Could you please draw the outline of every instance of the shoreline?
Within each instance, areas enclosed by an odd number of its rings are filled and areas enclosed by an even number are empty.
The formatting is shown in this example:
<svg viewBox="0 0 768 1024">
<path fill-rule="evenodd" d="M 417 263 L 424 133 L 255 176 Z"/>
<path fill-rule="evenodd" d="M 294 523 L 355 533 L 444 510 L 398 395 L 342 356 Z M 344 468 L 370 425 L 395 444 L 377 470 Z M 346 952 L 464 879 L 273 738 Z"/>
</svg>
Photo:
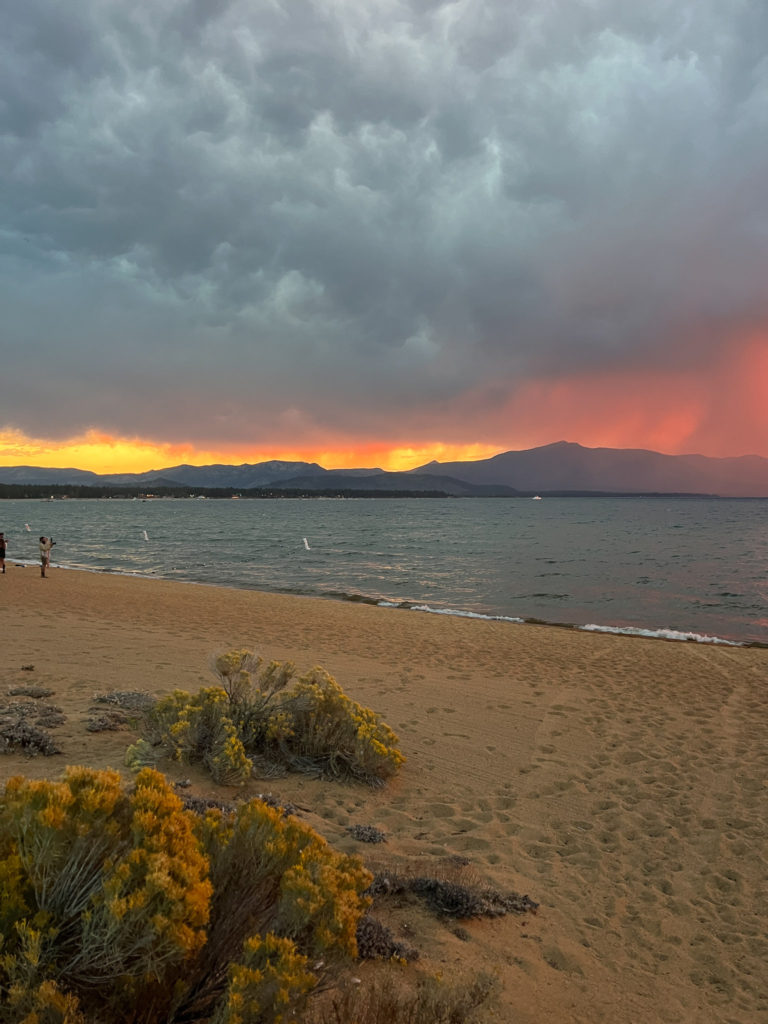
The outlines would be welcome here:
<svg viewBox="0 0 768 1024">
<path fill-rule="evenodd" d="M 159 581 L 258 593 L 300 597 L 365 605 L 386 609 L 421 612 L 427 614 L 481 621 L 502 622 L 517 625 L 533 625 L 568 630 L 674 642 L 698 643 L 732 647 L 768 649 L 768 641 L 732 638 L 711 634 L 680 630 L 670 627 L 649 628 L 637 626 L 596 623 L 583 624 L 548 620 L 533 616 L 516 616 L 478 612 L 450 607 L 432 606 L 422 602 L 410 601 L 395 602 L 388 599 L 361 594 L 333 592 L 310 593 L 290 590 L 265 590 L 234 584 L 191 579 L 175 579 L 148 573 L 51 563 L 51 568 L 67 571 L 121 577 L 140 580 Z M 36 561 L 16 559 L 8 563 L 22 569 L 40 567 Z"/>
<path fill-rule="evenodd" d="M 342 599 L 408 605 L 427 604 L 441 612 L 495 616 L 581 628 L 591 625 L 621 630 L 644 629 L 651 635 L 768 644 L 767 595 L 759 566 L 764 517 L 757 511 L 731 506 L 718 512 L 706 502 L 698 509 L 670 502 L 653 508 L 638 501 L 597 503 L 584 515 L 574 501 L 542 508 L 532 501 L 510 519 L 494 502 L 443 503 L 436 519 L 401 500 L 387 514 L 358 502 L 262 504 L 256 509 L 237 502 L 222 505 L 170 501 L 153 507 L 140 503 L 90 503 L 76 500 L 44 509 L 23 501 L 11 502 L 5 513 L 11 549 L 21 562 L 35 559 L 29 533 L 51 533 L 63 544 L 52 555 L 82 570 L 120 571 L 148 578 L 154 577 Z"/>
<path fill-rule="evenodd" d="M 768 907 L 763 890 L 768 811 L 768 655 L 761 649 L 689 643 L 643 643 L 641 638 L 441 615 L 391 615 L 389 609 L 358 603 L 52 567 L 46 579 L 11 564 L 0 585 L 4 632 L 0 685 L 4 697 L 18 685 L 45 685 L 66 721 L 51 731 L 64 752 L 51 758 L 1 755 L 0 783 L 15 774 L 57 778 L 67 763 L 117 768 L 129 779 L 122 760 L 135 731 L 89 731 L 97 692 L 146 690 L 157 695 L 214 684 L 209 660 L 222 650 L 248 646 L 267 660 L 294 661 L 299 675 L 320 664 L 335 677 L 348 696 L 377 712 L 397 733 L 407 761 L 396 778 L 378 791 L 299 776 L 253 781 L 245 792 L 213 786 L 200 770 L 176 764 L 162 766 L 172 780 L 190 779 L 190 794 L 229 800 L 267 790 L 298 807 L 303 819 L 340 849 L 424 872 L 458 858 L 495 888 L 527 894 L 540 905 L 537 915 L 462 922 L 463 938 L 454 934 L 455 923 L 426 919 L 407 905 L 393 910 L 387 924 L 421 950 L 423 970 L 456 974 L 491 969 L 504 987 L 496 1019 L 525 1024 L 612 1024 L 639 1021 L 755 1024 L 768 1013 Z M 352 838 L 351 825 L 371 825 L 386 833 L 387 844 L 370 848 Z"/>
</svg>

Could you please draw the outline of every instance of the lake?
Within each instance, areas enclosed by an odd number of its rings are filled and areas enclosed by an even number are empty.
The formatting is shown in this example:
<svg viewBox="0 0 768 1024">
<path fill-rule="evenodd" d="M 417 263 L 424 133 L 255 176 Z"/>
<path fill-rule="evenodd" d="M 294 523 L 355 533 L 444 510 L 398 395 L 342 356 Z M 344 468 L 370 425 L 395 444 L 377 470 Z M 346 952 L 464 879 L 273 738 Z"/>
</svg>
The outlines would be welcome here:
<svg viewBox="0 0 768 1024">
<path fill-rule="evenodd" d="M 0 528 L 6 532 L 10 567 L 37 562 L 38 535 L 54 537 L 53 565 L 287 593 L 406 606 L 437 613 L 487 616 L 650 633 L 654 635 L 692 634 L 691 638 L 768 643 L 768 500 L 687 498 L 595 498 L 296 499 L 8 500 L 0 502 Z"/>
</svg>

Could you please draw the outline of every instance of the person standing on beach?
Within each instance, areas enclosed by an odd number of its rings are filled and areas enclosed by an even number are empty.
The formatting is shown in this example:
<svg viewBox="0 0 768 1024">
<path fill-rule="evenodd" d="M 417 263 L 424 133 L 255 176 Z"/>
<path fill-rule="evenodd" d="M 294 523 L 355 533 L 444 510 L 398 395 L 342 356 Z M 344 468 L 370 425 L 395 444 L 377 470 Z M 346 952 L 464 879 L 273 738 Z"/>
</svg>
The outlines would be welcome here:
<svg viewBox="0 0 768 1024">
<path fill-rule="evenodd" d="M 41 564 L 41 577 L 46 577 L 46 569 L 50 564 L 50 551 L 55 542 L 50 538 L 43 536 L 39 537 L 39 545 Z"/>
<path fill-rule="evenodd" d="M 7 546 L 7 542 L 3 532 L 0 532 L 0 568 L 3 575 L 6 571 L 5 563 L 5 559 Z"/>
</svg>

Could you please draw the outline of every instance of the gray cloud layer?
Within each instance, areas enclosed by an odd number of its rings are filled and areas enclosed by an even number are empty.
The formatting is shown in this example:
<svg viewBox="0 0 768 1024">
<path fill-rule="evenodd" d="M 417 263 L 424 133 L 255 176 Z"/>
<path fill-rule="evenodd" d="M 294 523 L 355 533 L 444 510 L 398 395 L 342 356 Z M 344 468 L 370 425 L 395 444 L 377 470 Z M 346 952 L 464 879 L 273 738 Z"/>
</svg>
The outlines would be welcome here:
<svg viewBox="0 0 768 1024">
<path fill-rule="evenodd" d="M 474 441 L 482 434 L 482 416 L 530 377 L 659 363 L 674 368 L 712 358 L 733 333 L 766 322 L 768 235 L 768 6 L 746 0 L 648 0 L 634 5 L 621 0 L 400 0 L 274 0 L 270 3 L 187 0 L 28 0 L 14 10 L 0 39 L 0 282 L 3 400 L 0 420 L 36 435 L 67 436 L 93 424 L 117 433 L 221 443 L 309 438 L 319 425 L 334 432 Z M 450 415 L 454 402 L 468 415 L 476 401 L 478 419 L 470 425 Z"/>
</svg>

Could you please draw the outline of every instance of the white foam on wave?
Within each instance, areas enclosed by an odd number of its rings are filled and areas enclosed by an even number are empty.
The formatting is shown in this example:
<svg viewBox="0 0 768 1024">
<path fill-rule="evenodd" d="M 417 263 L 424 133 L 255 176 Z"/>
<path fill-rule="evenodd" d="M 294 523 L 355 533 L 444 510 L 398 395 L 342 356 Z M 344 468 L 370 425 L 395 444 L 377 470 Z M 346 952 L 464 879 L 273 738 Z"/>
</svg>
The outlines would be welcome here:
<svg viewBox="0 0 768 1024">
<path fill-rule="evenodd" d="M 622 627 L 606 626 L 595 624 L 587 624 L 575 627 L 580 630 L 661 639 L 733 646 L 743 646 L 739 642 L 692 632 L 686 632 L 669 629 L 658 629 L 654 630 L 637 627 Z"/>
<path fill-rule="evenodd" d="M 437 608 L 427 605 L 404 605 L 394 602 L 382 600 L 377 602 L 379 607 L 388 607 L 399 608 L 406 607 L 410 610 L 429 613 L 489 621 L 501 621 L 522 624 L 526 620 L 516 617 L 484 614 L 463 610 L 447 608 Z"/>
<path fill-rule="evenodd" d="M 623 627 L 593 624 L 569 626 L 578 630 L 658 639 L 740 647 L 744 643 L 693 632 L 687 632 L 670 629 L 648 629 L 637 627 Z M 447 608 L 437 608 L 427 605 L 404 605 L 397 602 L 382 600 L 377 603 L 379 607 L 400 608 L 428 613 L 489 621 L 500 621 L 521 624 L 525 624 L 528 620 L 518 617 L 477 613 L 469 611 Z M 546 624 L 537 620 L 537 624 Z"/>
</svg>

